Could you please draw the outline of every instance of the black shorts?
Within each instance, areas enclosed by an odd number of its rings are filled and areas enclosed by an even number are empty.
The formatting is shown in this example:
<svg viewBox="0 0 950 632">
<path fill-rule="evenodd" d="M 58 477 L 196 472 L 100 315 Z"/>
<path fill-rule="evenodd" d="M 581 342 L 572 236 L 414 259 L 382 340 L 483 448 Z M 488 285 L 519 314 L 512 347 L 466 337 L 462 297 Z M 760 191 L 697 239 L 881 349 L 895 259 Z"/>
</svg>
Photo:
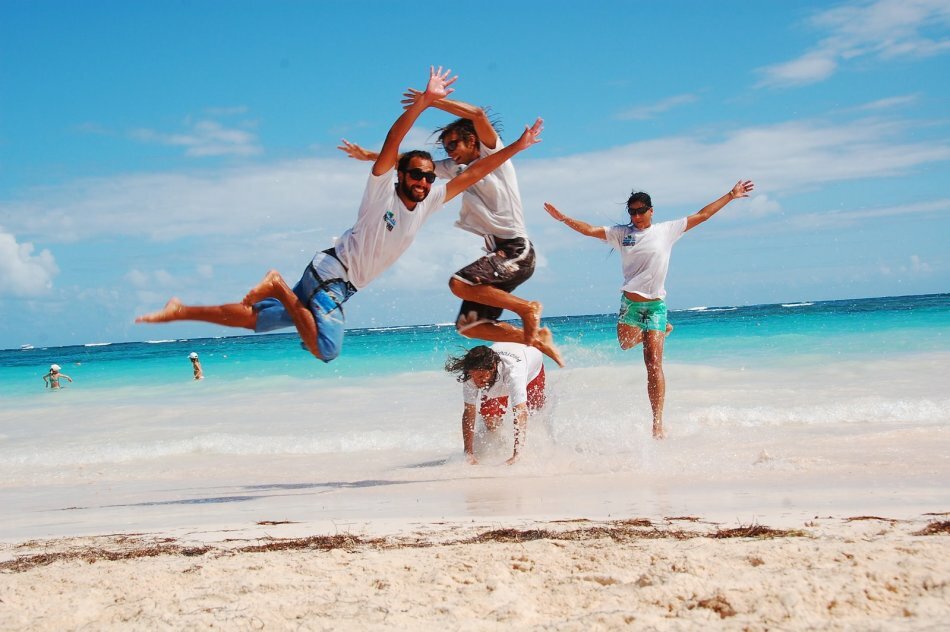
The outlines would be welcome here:
<svg viewBox="0 0 950 632">
<path fill-rule="evenodd" d="M 509 293 L 526 281 L 533 275 L 536 259 L 532 243 L 524 238 L 504 239 L 494 238 L 495 247 L 492 252 L 457 271 L 452 277 L 471 285 L 491 285 Z M 497 321 L 504 310 L 500 307 L 490 306 L 466 300 L 462 304 L 456 324 L 459 331 L 477 324 Z"/>
</svg>

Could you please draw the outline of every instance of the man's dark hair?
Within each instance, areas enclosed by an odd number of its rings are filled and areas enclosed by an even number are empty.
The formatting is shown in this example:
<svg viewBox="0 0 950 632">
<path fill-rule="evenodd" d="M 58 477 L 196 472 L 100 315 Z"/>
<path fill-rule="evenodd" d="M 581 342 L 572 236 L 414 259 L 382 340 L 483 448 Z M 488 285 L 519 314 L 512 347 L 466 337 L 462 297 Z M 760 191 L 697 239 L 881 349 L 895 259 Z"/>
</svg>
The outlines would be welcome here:
<svg viewBox="0 0 950 632">
<path fill-rule="evenodd" d="M 408 169 L 409 164 L 413 158 L 418 157 L 428 160 L 430 162 L 434 163 L 431 155 L 429 152 L 422 150 L 413 150 L 405 152 L 401 155 L 398 161 L 397 168 L 400 171 L 404 171 Z"/>
<path fill-rule="evenodd" d="M 496 371 L 500 358 L 497 353 L 487 346 L 479 345 L 471 349 L 461 356 L 450 356 L 446 362 L 445 371 L 456 374 L 457 381 L 464 382 L 470 379 L 470 371 L 477 370 L 489 370 Z"/>
<path fill-rule="evenodd" d="M 648 208 L 653 207 L 650 195 L 648 193 L 641 191 L 633 191 L 628 199 L 626 203 L 628 210 L 634 202 L 640 202 L 642 203 Z"/>
</svg>

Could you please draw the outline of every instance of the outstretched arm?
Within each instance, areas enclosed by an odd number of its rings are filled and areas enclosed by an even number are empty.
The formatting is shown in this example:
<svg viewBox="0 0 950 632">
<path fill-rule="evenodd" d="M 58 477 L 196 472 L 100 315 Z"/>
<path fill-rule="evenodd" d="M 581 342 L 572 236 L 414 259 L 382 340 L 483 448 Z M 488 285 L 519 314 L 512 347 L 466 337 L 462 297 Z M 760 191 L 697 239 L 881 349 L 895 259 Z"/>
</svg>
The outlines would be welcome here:
<svg viewBox="0 0 950 632">
<path fill-rule="evenodd" d="M 571 218 L 560 211 L 553 205 L 545 202 L 544 207 L 548 214 L 558 221 L 563 223 L 570 228 L 583 235 L 596 238 L 602 240 L 606 240 L 606 229 L 602 226 L 596 227 L 582 221 Z"/>
<path fill-rule="evenodd" d="M 447 202 L 466 189 L 486 176 L 516 154 L 541 141 L 540 135 L 543 130 L 543 121 L 540 117 L 535 122 L 531 127 L 527 127 L 517 141 L 495 153 L 473 162 L 467 169 L 447 183 L 445 202 Z"/>
<path fill-rule="evenodd" d="M 354 143 L 351 143 L 345 139 L 341 139 L 342 145 L 336 147 L 352 158 L 363 161 L 376 161 L 380 153 L 374 151 L 368 150 Z"/>
<path fill-rule="evenodd" d="M 498 135 L 484 109 L 464 102 L 443 98 L 433 103 L 432 107 L 439 109 L 455 116 L 472 120 L 480 143 L 493 150 L 497 145 Z M 417 90 L 409 89 L 404 95 L 403 104 L 407 108 L 423 94 Z"/>
<path fill-rule="evenodd" d="M 738 198 L 747 197 L 754 188 L 754 184 L 750 181 L 743 181 L 739 180 L 736 184 L 729 192 L 713 202 L 707 205 L 699 211 L 687 218 L 687 222 L 686 231 L 706 221 L 731 201 Z"/>
<path fill-rule="evenodd" d="M 448 87 L 457 80 L 457 76 L 449 78 L 450 70 L 443 71 L 441 66 L 436 70 L 431 67 L 429 79 L 426 89 L 418 101 L 409 106 L 393 124 L 373 165 L 372 173 L 377 176 L 382 175 L 391 169 L 398 159 L 400 144 L 423 110 L 439 99 L 444 98 L 454 90 Z"/>
</svg>

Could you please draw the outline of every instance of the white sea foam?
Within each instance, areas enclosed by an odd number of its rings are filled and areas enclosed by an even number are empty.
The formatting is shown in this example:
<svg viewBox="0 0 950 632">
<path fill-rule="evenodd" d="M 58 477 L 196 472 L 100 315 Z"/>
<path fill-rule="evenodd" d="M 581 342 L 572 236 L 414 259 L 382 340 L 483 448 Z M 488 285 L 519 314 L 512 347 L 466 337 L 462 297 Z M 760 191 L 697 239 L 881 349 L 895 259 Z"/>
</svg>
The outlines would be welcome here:
<svg viewBox="0 0 950 632">
<path fill-rule="evenodd" d="M 93 347 L 108 346 L 112 344 L 111 342 L 97 342 L 93 343 L 86 343 L 82 346 L 87 347 Z"/>
<path fill-rule="evenodd" d="M 0 418 L 0 478 L 8 481 L 67 476 L 71 468 L 157 465 L 170 457 L 196 463 L 210 457 L 311 456 L 318 472 L 322 458 L 344 455 L 351 465 L 373 462 L 378 454 L 393 453 L 425 459 L 451 458 L 460 454 L 461 387 L 445 372 L 431 371 L 386 378 L 329 380 L 305 385 L 287 376 L 233 383 L 189 383 L 187 387 L 127 388 L 103 393 L 66 392 L 5 411 Z M 834 436 L 841 432 L 872 434 L 899 427 L 909 431 L 946 431 L 950 426 L 950 403 L 942 382 L 950 370 L 950 353 L 869 363 L 855 362 L 758 370 L 676 364 L 667 366 L 666 419 L 670 440 L 659 445 L 649 437 L 650 411 L 642 363 L 548 371 L 550 402 L 545 414 L 531 421 L 530 444 L 535 454 L 546 456 L 532 465 L 541 472 L 563 468 L 589 472 L 644 468 L 674 473 L 719 459 L 714 468 L 749 468 L 758 455 L 742 450 L 741 458 L 725 457 L 731 443 L 741 447 L 750 430 L 765 447 L 801 440 L 800 432 Z M 510 424 L 498 436 L 510 450 Z M 671 450 L 691 460 L 685 467 Z"/>
<path fill-rule="evenodd" d="M 787 308 L 804 307 L 811 306 L 815 303 L 811 302 L 801 302 L 799 303 L 793 303 L 781 304 L 782 307 Z"/>
</svg>

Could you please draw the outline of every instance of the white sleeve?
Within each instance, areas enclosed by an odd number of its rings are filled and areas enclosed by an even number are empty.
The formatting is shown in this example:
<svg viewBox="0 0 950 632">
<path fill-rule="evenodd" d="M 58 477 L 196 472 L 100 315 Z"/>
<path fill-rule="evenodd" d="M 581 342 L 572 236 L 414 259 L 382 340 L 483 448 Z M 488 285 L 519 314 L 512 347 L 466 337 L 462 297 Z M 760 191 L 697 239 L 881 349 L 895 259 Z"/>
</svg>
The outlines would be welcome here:
<svg viewBox="0 0 950 632">
<path fill-rule="evenodd" d="M 613 226 L 604 226 L 605 234 L 605 241 L 612 247 L 617 249 L 621 248 L 621 243 L 623 238 L 624 228 L 623 226 L 615 225 Z"/>
<path fill-rule="evenodd" d="M 442 179 L 451 179 L 460 174 L 465 169 L 460 169 L 458 165 L 451 159 L 442 159 L 434 162 L 436 176 Z"/>
</svg>

